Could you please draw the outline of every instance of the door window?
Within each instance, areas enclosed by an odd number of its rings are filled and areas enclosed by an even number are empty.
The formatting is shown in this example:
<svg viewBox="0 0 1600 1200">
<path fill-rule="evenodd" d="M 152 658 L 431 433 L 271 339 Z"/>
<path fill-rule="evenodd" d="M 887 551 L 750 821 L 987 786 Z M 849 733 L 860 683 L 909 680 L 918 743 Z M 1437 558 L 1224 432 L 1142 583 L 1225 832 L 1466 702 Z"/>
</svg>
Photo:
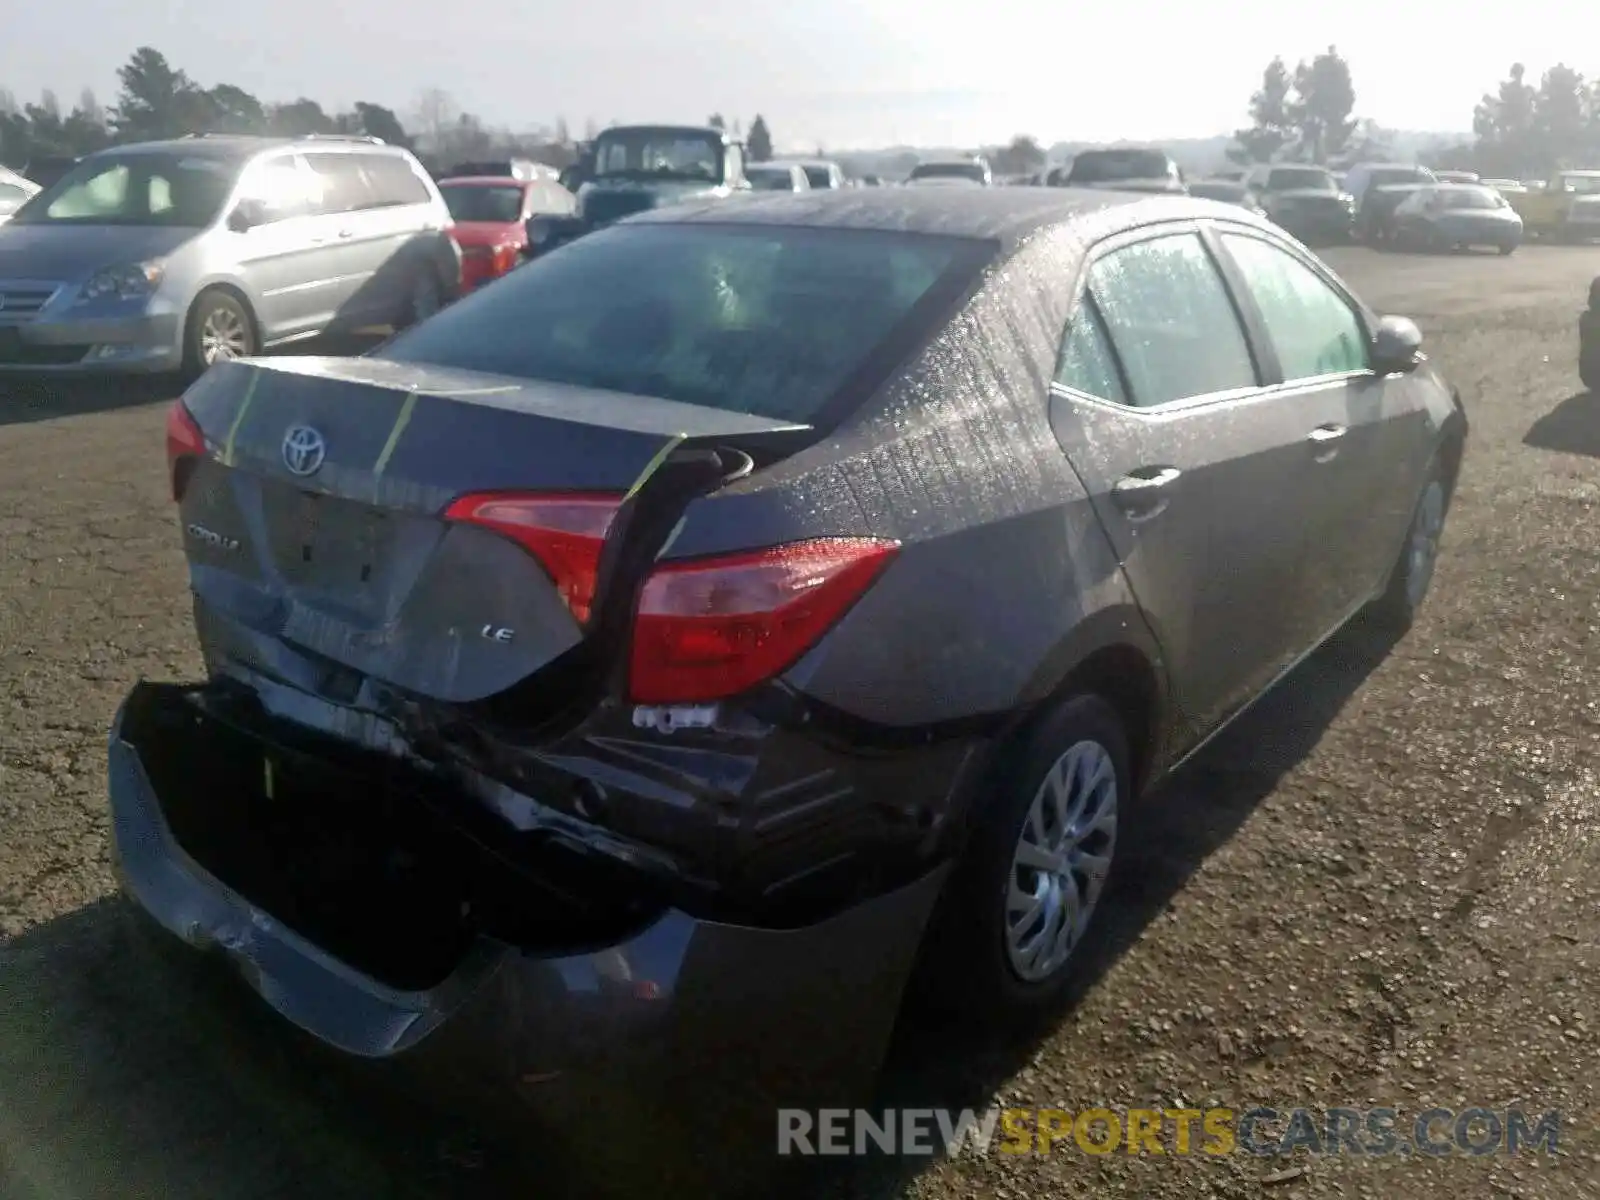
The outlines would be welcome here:
<svg viewBox="0 0 1600 1200">
<path fill-rule="evenodd" d="M 1092 304 L 1086 302 L 1080 305 L 1063 339 L 1055 376 L 1057 383 L 1088 395 L 1123 403 L 1128 402 L 1113 354 L 1103 326 Z"/>
<path fill-rule="evenodd" d="M 306 160 L 320 183 L 320 202 L 315 205 L 314 212 L 329 214 L 340 214 L 358 211 L 374 206 L 374 196 L 356 156 L 352 154 L 323 153 L 307 155 Z"/>
<path fill-rule="evenodd" d="M 305 215 L 310 209 L 310 177 L 298 156 L 282 156 L 260 161 L 249 170 L 243 184 L 242 197 L 260 203 L 266 223 Z"/>
<path fill-rule="evenodd" d="M 371 206 L 378 207 L 406 206 L 429 203 L 431 196 L 426 186 L 406 160 L 395 154 L 369 154 L 356 156 L 367 179 L 372 195 Z"/>
<path fill-rule="evenodd" d="M 1348 302 L 1313 270 L 1288 253 L 1258 238 L 1224 233 L 1223 241 L 1244 275 L 1278 357 L 1286 382 L 1367 370 L 1366 340 L 1362 323 Z"/>
<path fill-rule="evenodd" d="M 1089 287 L 1124 369 L 1133 405 L 1151 406 L 1192 397 L 1254 387 L 1258 382 L 1248 343 L 1223 280 L 1198 234 L 1167 235 L 1127 246 L 1100 258 L 1090 270 Z"/>
</svg>

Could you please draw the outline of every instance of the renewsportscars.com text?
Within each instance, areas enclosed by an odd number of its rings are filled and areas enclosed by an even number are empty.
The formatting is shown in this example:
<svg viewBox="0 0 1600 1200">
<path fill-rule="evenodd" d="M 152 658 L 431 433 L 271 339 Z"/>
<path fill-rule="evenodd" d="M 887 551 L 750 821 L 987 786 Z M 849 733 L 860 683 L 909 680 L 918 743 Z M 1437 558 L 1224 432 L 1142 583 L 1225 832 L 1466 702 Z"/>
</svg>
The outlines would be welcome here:
<svg viewBox="0 0 1600 1200">
<path fill-rule="evenodd" d="M 1563 1116 L 1559 1111 L 1531 1112 L 1516 1108 L 1432 1108 L 1405 1115 L 1393 1108 L 1110 1109 L 1002 1108 L 985 1109 L 783 1110 L 778 1111 L 777 1146 L 779 1156 L 918 1156 L 974 1154 L 1203 1155 L 1280 1155 L 1427 1156 L 1556 1153 Z"/>
</svg>

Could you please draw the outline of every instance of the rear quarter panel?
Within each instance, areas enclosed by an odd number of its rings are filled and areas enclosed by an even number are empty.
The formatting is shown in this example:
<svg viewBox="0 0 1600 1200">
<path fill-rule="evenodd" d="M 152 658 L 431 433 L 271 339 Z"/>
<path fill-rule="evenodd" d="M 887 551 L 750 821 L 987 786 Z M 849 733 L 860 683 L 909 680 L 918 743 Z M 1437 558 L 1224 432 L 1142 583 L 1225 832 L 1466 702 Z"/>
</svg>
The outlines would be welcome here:
<svg viewBox="0 0 1600 1200">
<path fill-rule="evenodd" d="M 684 558 L 819 536 L 856 535 L 897 539 L 903 548 L 882 577 L 818 646 L 787 673 L 787 681 L 805 694 L 847 713 L 888 726 L 909 727 L 1007 713 L 1050 694 L 1075 664 L 1101 646 L 1126 642 L 1144 651 L 1162 676 L 1158 653 L 1082 485 L 1048 424 L 1048 388 L 1090 226 L 1041 234 L 994 267 L 955 318 L 834 436 L 746 482 L 693 504 L 668 556 Z"/>
</svg>

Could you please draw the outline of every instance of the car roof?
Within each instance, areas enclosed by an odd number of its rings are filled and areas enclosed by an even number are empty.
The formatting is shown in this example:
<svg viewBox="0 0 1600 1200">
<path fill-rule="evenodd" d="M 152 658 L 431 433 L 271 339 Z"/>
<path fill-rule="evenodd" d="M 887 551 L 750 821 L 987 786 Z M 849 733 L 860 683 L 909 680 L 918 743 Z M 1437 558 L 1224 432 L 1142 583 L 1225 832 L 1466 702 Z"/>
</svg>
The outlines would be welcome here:
<svg viewBox="0 0 1600 1200">
<path fill-rule="evenodd" d="M 117 145 L 95 152 L 95 157 L 132 154 L 178 154 L 192 158 L 213 158 L 221 160 L 239 160 L 268 150 L 288 147 L 309 148 L 385 153 L 402 153 L 404 149 L 374 139 L 337 136 L 296 138 L 246 135 L 204 135 Z"/>
<path fill-rule="evenodd" d="M 524 186 L 536 182 L 550 182 L 546 180 L 523 179 L 512 176 L 470 175 L 466 176 L 446 176 L 436 181 L 439 186 L 464 184 L 475 186 Z"/>
<path fill-rule="evenodd" d="M 628 218 L 629 224 L 664 223 L 790 226 L 917 233 L 1014 243 L 1042 229 L 1065 224 L 1095 211 L 1127 207 L 1129 227 L 1155 220 L 1193 218 L 1226 212 L 1234 220 L 1237 214 L 1214 202 L 1182 196 L 1095 189 L 1023 187 L 975 188 L 906 188 L 764 193 L 733 204 L 709 202 L 685 203 Z"/>
<path fill-rule="evenodd" d="M 771 165 L 792 165 L 804 167 L 829 167 L 838 165 L 834 160 L 811 158 L 790 158 L 786 159 L 769 160 Z"/>
</svg>

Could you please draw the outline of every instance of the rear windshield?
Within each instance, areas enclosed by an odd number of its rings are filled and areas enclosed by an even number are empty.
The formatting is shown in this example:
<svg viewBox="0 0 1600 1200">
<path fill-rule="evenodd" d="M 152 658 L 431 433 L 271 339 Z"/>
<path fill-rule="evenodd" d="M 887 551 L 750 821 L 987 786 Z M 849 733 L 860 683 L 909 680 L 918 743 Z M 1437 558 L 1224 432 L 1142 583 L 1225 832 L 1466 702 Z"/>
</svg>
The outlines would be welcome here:
<svg viewBox="0 0 1600 1200">
<path fill-rule="evenodd" d="M 614 227 L 584 236 L 458 302 L 375 352 L 377 357 L 621 391 L 799 422 L 813 422 L 855 373 L 892 351 L 901 331 L 915 331 L 972 280 L 993 251 L 989 244 L 965 239 L 871 231 L 753 226 L 650 224 Z"/>
<path fill-rule="evenodd" d="M 1495 209 L 1507 207 L 1506 200 L 1496 192 L 1489 188 L 1469 187 L 1441 189 L 1438 195 L 1443 207 L 1454 209 Z"/>
<path fill-rule="evenodd" d="M 453 220 L 457 222 L 515 222 L 520 219 L 524 194 L 523 186 L 447 184 L 441 183 L 440 190 Z"/>
<path fill-rule="evenodd" d="M 794 177 L 788 168 L 777 168 L 753 166 L 746 168 L 746 176 L 754 189 L 761 190 L 791 191 L 795 190 Z"/>
<path fill-rule="evenodd" d="M 1369 186 L 1378 187 L 1401 185 L 1415 183 L 1433 183 L 1432 175 L 1423 168 L 1402 167 L 1374 169 L 1369 176 Z"/>
<path fill-rule="evenodd" d="M 986 181 L 983 167 L 975 163 L 926 163 L 915 166 L 909 175 L 912 180 L 935 178 L 960 178 L 982 183 Z"/>
<path fill-rule="evenodd" d="M 78 224 L 204 228 L 216 220 L 238 177 L 241 162 L 213 156 L 139 153 L 122 155 L 97 155 L 79 162 L 57 182 L 39 194 L 12 218 L 14 224 Z"/>
<path fill-rule="evenodd" d="M 1267 187 L 1272 190 L 1311 190 L 1334 191 L 1338 189 L 1330 172 L 1315 168 L 1273 168 L 1269 174 Z"/>
<path fill-rule="evenodd" d="M 1087 151 L 1079 154 L 1072 163 L 1067 180 L 1069 184 L 1111 182 L 1130 179 L 1165 179 L 1171 172 L 1171 161 L 1160 151 L 1116 150 L 1112 151 Z"/>
<path fill-rule="evenodd" d="M 1188 185 L 1191 196 L 1231 202 L 1237 202 L 1243 199 L 1248 189 L 1242 184 L 1225 181 L 1202 181 Z"/>
</svg>

